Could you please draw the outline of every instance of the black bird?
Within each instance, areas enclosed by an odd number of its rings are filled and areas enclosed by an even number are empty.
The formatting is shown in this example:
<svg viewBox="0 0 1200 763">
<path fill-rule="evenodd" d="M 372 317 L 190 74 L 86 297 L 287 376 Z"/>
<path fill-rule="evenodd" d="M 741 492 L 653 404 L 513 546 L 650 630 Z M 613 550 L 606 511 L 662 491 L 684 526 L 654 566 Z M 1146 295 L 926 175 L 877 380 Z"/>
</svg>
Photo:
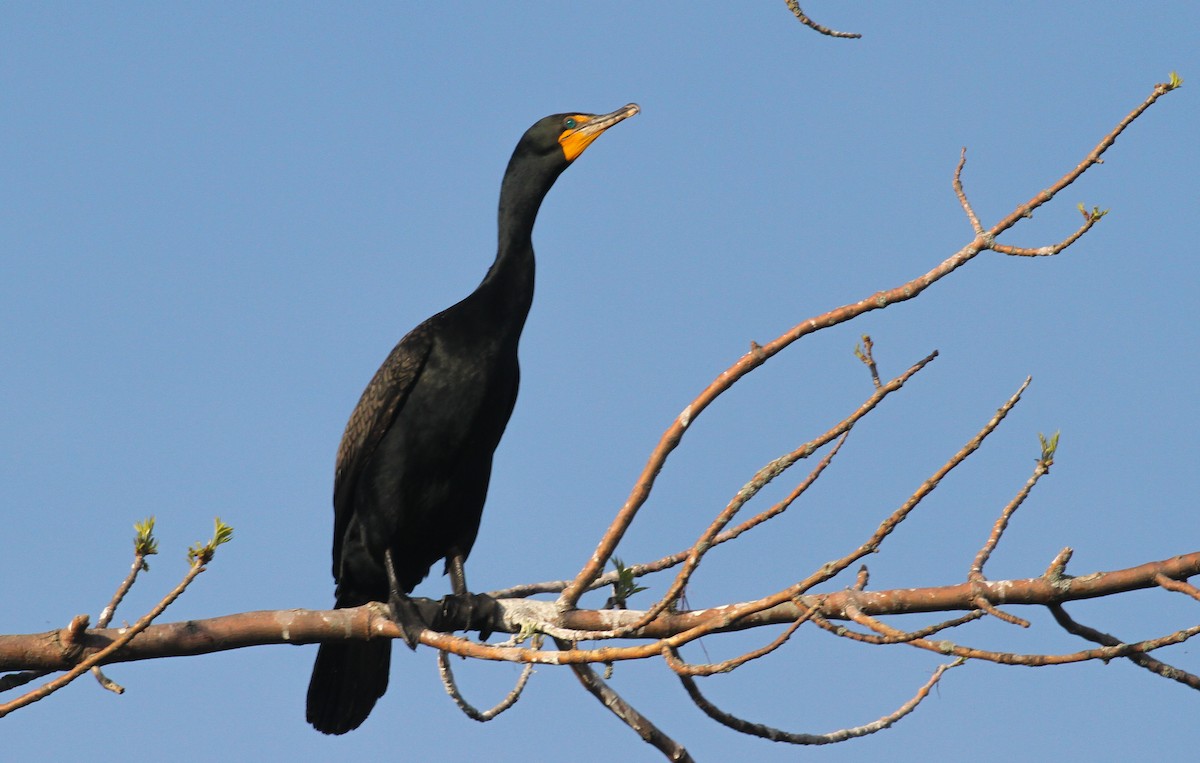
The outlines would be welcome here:
<svg viewBox="0 0 1200 763">
<path fill-rule="evenodd" d="M 386 599 L 413 647 L 421 626 L 413 627 L 414 610 L 406 595 L 427 575 L 432 565 L 444 557 L 455 597 L 468 598 L 463 566 L 477 535 L 491 472 L 493 455 L 513 410 L 519 385 L 518 343 L 533 297 L 535 260 L 531 236 L 539 206 L 559 175 L 606 129 L 638 112 L 638 105 L 631 104 L 606 115 L 571 113 L 546 116 L 527 130 L 517 145 L 502 180 L 499 205 L 499 243 L 497 257 L 478 288 L 462 301 L 424 321 L 400 340 L 365 389 L 347 424 L 337 455 L 334 490 L 333 576 L 336 582 L 336 608 L 352 607 Z M 360 726 L 387 688 L 392 641 L 379 641 L 321 643 L 307 694 L 307 720 L 320 732 L 339 735 Z"/>
</svg>

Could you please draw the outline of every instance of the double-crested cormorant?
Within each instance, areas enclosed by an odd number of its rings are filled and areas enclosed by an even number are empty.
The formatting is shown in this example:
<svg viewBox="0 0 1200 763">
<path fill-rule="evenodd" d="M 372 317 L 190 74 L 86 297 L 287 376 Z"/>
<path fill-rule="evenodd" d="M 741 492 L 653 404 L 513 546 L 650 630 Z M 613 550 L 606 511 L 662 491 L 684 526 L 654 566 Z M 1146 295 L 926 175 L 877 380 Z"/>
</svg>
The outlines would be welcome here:
<svg viewBox="0 0 1200 763">
<path fill-rule="evenodd" d="M 432 564 L 444 557 L 455 596 L 468 596 L 462 565 L 476 539 L 490 476 L 493 455 L 513 410 L 519 383 L 518 342 L 532 301 L 535 267 L 531 236 L 539 206 L 558 176 L 606 129 L 639 111 L 634 103 L 606 115 L 571 113 L 548 116 L 535 123 L 520 139 L 504 174 L 499 201 L 499 244 L 497 257 L 480 285 L 464 300 L 424 321 L 399 341 L 366 388 L 348 422 L 337 455 L 334 490 L 333 570 L 337 609 L 388 599 L 395 617 L 412 612 L 405 596 L 427 575 Z M 338 735 L 359 727 L 388 686 L 391 640 L 321 643 L 307 694 L 307 719 L 318 731 Z"/>
</svg>

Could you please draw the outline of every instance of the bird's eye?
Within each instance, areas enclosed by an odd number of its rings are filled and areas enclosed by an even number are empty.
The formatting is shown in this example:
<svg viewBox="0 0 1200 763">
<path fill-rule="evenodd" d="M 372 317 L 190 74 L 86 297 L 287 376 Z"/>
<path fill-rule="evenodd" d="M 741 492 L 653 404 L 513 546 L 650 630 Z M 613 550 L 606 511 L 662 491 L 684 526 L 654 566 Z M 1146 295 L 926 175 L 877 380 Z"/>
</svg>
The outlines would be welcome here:
<svg viewBox="0 0 1200 763">
<path fill-rule="evenodd" d="M 577 127 L 578 123 L 576 119 L 572 117 L 569 117 L 564 120 L 564 126 L 568 129 L 573 129 Z"/>
</svg>

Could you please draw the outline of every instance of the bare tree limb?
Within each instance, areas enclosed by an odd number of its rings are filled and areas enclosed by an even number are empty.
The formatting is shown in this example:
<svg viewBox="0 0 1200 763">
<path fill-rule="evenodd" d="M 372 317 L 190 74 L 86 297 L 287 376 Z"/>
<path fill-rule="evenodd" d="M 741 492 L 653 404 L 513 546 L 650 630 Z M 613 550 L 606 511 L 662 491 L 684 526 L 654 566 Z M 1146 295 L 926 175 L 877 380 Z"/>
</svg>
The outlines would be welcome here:
<svg viewBox="0 0 1200 763">
<path fill-rule="evenodd" d="M 104 663 L 107 658 L 115 654 L 147 628 L 153 621 L 160 614 L 183 593 L 193 580 L 205 569 L 204 562 L 196 561 L 179 584 L 150 611 L 130 627 L 125 629 L 105 647 L 96 651 L 72 667 L 63 675 L 22 696 L 0 706 L 0 718 L 17 709 L 41 700 L 70 683 L 93 667 Z"/>
<path fill-rule="evenodd" d="M 749 482 L 740 489 L 702 535 L 692 545 L 682 568 L 671 585 L 659 601 L 648 610 L 642 619 L 628 627 L 608 634 L 590 636 L 586 638 L 620 637 L 645 625 L 669 607 L 677 603 L 691 576 L 698 567 L 705 553 L 713 546 L 716 539 L 742 507 L 774 479 L 800 460 L 809 456 L 818 448 L 848 433 L 856 423 L 876 408 L 889 394 L 898 390 L 937 356 L 936 351 L 919 361 L 898 377 L 881 386 L 852 413 L 826 432 L 789 453 L 774 460 L 759 470 Z"/>
<path fill-rule="evenodd" d="M 588 560 L 559 597 L 558 606 L 563 613 L 574 608 L 602 571 L 638 512 L 648 499 L 657 477 L 669 456 L 680 443 L 688 427 L 715 399 L 739 380 L 785 348 L 808 334 L 846 322 L 863 314 L 912 299 L 983 252 L 995 248 L 997 238 L 1074 182 L 1088 169 L 1102 162 L 1101 158 L 1125 129 L 1161 97 L 1179 86 L 1180 80 L 1173 75 L 1169 82 L 1157 84 L 1150 95 L 1123 119 L 1075 166 L 1049 187 L 1018 206 L 1007 216 L 985 231 L 976 233 L 972 241 L 926 274 L 892 289 L 878 292 L 863 300 L 834 309 L 799 324 L 765 345 L 756 345 L 706 387 L 672 422 L 660 438 L 629 495 Z M 1077 239 L 1077 235 L 1058 245 L 1058 252 Z M 961 179 L 956 171 L 956 193 Z"/>
<path fill-rule="evenodd" d="M 514 687 L 502 701 L 486 711 L 480 711 L 468 702 L 462 695 L 457 686 L 449 661 L 449 655 L 445 652 L 439 651 L 437 657 L 439 676 L 447 693 L 464 714 L 476 721 L 485 722 L 489 721 L 514 705 L 520 697 L 533 671 L 533 663 L 526 664 L 521 673 Z"/>
<path fill-rule="evenodd" d="M 1081 624 L 1072 619 L 1061 605 L 1055 604 L 1048 607 L 1058 624 L 1070 633 L 1105 646 L 1116 647 L 1125 643 L 1115 637 Z M 1156 674 L 1179 682 L 1193 689 L 1200 690 L 1200 677 L 1162 662 L 1143 653 L 1134 653 L 1125 655 L 1132 662 Z"/>
<path fill-rule="evenodd" d="M 853 33 L 841 32 L 833 30 L 818 24 L 806 15 L 804 13 L 800 7 L 797 0 L 786 0 L 786 4 L 796 18 L 805 25 L 823 35 L 837 38 L 856 39 L 863 37 L 860 33 Z"/>
<path fill-rule="evenodd" d="M 139 573 L 150 568 L 145 560 L 147 556 L 157 554 L 157 541 L 153 535 L 155 520 L 152 516 L 147 519 L 135 524 L 136 535 L 134 541 L 134 558 L 129 572 L 118 588 L 110 602 L 101 612 L 97 622 L 97 628 L 104 628 L 111 622 L 116 610 L 136 581 Z M 92 667 L 91 672 L 103 688 L 118 694 L 124 694 L 124 688 L 106 676 L 98 665 Z"/>
<path fill-rule="evenodd" d="M 297 609 L 252 612 L 149 626 L 119 651 L 107 651 L 98 664 L 204 654 L 252 646 L 403 637 L 400 628 L 387 618 L 386 607 L 376 603 L 354 608 L 321 611 Z M 972 611 L 980 589 L 967 582 L 950 586 L 869 591 L 844 590 L 808 596 L 731 620 L 727 607 L 664 614 L 635 634 L 635 638 L 666 639 L 706 626 L 705 632 L 740 630 L 772 624 L 790 624 L 802 615 L 801 607 L 814 608 L 826 620 L 850 620 L 850 607 L 869 615 L 880 616 L 925 612 Z M 1200 551 L 1129 568 L 1060 579 L 1043 577 L 985 582 L 981 590 L 993 604 L 1045 606 L 1159 587 L 1156 576 L 1177 580 L 1200 575 Z M 492 660 L 547 664 L 595 663 L 660 655 L 664 644 L 658 641 L 626 648 L 602 648 L 561 652 L 489 645 L 427 630 L 422 633 L 422 643 L 458 654 Z M 68 670 L 77 664 L 63 650 L 61 630 L 29 635 L 0 635 L 0 671 L 33 670 Z M 505 618 L 498 631 L 517 632 L 542 618 L 553 619 L 556 608 L 552 602 L 511 599 L 498 602 Z M 644 614 L 633 610 L 576 610 L 562 617 L 560 625 L 582 631 L 617 627 Z M 82 657 L 90 658 L 116 641 L 125 629 L 95 629 L 81 634 Z"/>
<path fill-rule="evenodd" d="M 609 686 L 593 669 L 584 664 L 572 664 L 571 668 L 583 687 L 624 723 L 632 729 L 645 741 L 663 753 L 668 760 L 689 763 L 693 760 L 687 750 L 664 733 L 645 716 L 638 711 Z M 556 644 L 560 650 L 570 650 L 573 646 L 568 642 L 556 639 Z"/>
<path fill-rule="evenodd" d="M 1123 643 L 1097 649 L 1063 654 L 1027 654 L 995 651 L 962 646 L 946 641 L 933 642 L 926 639 L 908 639 L 904 643 L 936 653 L 951 655 L 966 659 L 975 659 L 1009 665 L 1020 665 L 1030 667 L 1039 667 L 1095 660 L 1105 661 L 1138 653 L 1144 653 L 1167 646 L 1181 643 L 1200 634 L 1200 625 L 1177 631 L 1157 639 L 1151 639 L 1133 643 Z M 868 615 L 851 610 L 851 619 L 883 635 L 901 637 L 905 634 Z"/>
<path fill-rule="evenodd" d="M 1164 588 L 1171 591 L 1185 594 L 1199 601 L 1200 601 L 1200 589 L 1184 581 L 1171 578 L 1162 574 L 1155 575 L 1155 581 Z"/>
<path fill-rule="evenodd" d="M 735 539 L 745 532 L 786 511 L 798 497 L 804 493 L 830 464 L 850 434 L 848 429 L 805 479 L 784 499 L 733 528 L 722 532 L 711 542 L 714 547 Z M 540 593 L 559 593 L 570 584 L 570 580 L 560 580 L 521 585 L 489 592 L 493 598 L 522 598 Z M 634 577 L 640 577 L 677 566 L 689 557 L 690 548 L 648 563 L 631 565 L 627 568 Z M 588 589 L 592 590 L 610 585 L 617 581 L 618 573 L 613 571 L 598 577 Z"/>
<path fill-rule="evenodd" d="M 959 626 L 983 617 L 985 613 L 981 610 L 976 610 L 963 616 L 938 623 L 913 631 L 903 632 L 898 635 L 886 636 L 875 634 L 857 632 L 843 625 L 835 625 L 825 618 L 817 616 L 812 617 L 813 622 L 823 629 L 837 636 L 864 643 L 878 645 L 906 643 L 919 638 L 925 638 L 938 632 Z"/>
<path fill-rule="evenodd" d="M 8 691 L 12 689 L 41 678 L 54 671 L 47 669 L 37 670 L 25 671 L 13 673 L 0 677 L 0 692 Z"/>
<path fill-rule="evenodd" d="M 680 673 L 679 677 L 692 701 L 711 718 L 724 725 L 741 733 L 764 738 L 772 741 L 803 745 L 820 745 L 837 743 L 878 732 L 891 726 L 914 710 L 922 702 L 948 669 L 959 666 L 966 661 L 960 659 L 948 664 L 940 665 L 928 681 L 918 690 L 917 694 L 894 711 L 870 723 L 823 734 L 789 732 L 739 718 L 716 707 L 701 694 L 695 681 L 689 676 Z"/>
<path fill-rule="evenodd" d="M 1042 476 L 1048 474 L 1058 442 L 1057 432 L 1049 441 L 1041 436 L 1042 452 L 1033 473 L 1011 501 L 1007 504 L 994 524 L 989 537 L 976 556 L 967 574 L 967 579 L 973 583 L 984 582 L 983 567 L 998 544 L 1013 514 L 1022 505 Z M 993 606 L 985 597 L 981 596 L 975 601 L 980 610 L 1010 624 L 1026 628 L 1030 627 L 1029 621 L 1002 611 Z"/>
<path fill-rule="evenodd" d="M 953 174 L 952 187 L 971 224 L 973 230 L 976 235 L 983 235 L 985 232 L 977 216 L 967 198 L 962 184 L 961 175 L 965 165 L 967 148 L 963 146 L 960 153 L 960 159 Z"/>
<path fill-rule="evenodd" d="M 769 644 L 726 661 L 702 665 L 690 664 L 683 661 L 675 649 L 664 649 L 663 655 L 669 667 L 679 675 L 695 676 L 730 672 L 743 664 L 771 653 L 784 644 L 798 628 L 813 617 L 817 610 L 805 607 L 803 613 Z"/>
</svg>

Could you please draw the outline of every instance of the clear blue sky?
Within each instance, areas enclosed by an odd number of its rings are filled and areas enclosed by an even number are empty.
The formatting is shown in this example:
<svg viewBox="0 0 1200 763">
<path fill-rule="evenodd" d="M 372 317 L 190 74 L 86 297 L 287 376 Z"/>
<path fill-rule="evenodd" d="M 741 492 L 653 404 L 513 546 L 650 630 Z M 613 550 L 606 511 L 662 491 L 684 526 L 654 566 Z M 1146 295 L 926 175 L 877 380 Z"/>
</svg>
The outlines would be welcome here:
<svg viewBox="0 0 1200 763">
<path fill-rule="evenodd" d="M 209 535 L 214 514 L 235 525 L 237 538 L 163 619 L 170 621 L 258 609 L 328 607 L 332 460 L 346 418 L 373 371 L 404 331 L 472 290 L 493 258 L 498 181 L 517 137 L 538 117 L 562 110 L 606 111 L 636 100 L 644 112 L 605 136 L 558 181 L 537 223 L 538 290 L 522 346 L 523 391 L 498 458 L 484 525 L 467 571 L 476 590 L 574 575 L 623 499 L 657 436 L 698 390 L 744 351 L 808 317 L 921 274 L 969 241 L 970 229 L 949 187 L 960 146 L 969 146 L 966 187 L 987 225 L 1057 179 L 1174 69 L 1187 80 L 1120 139 L 1101 165 L 1004 240 L 1041 247 L 1076 229 L 1080 202 L 1113 210 L 1080 244 L 1053 260 L 984 255 L 916 300 L 801 342 L 737 387 L 691 429 L 619 554 L 642 562 L 685 547 L 756 468 L 827 427 L 869 394 L 869 378 L 850 353 L 860 333 L 870 332 L 885 376 L 937 348 L 942 356 L 857 431 L 825 482 L 773 528 L 715 553 L 688 593 L 694 607 L 764 595 L 856 544 L 992 414 L 1028 373 L 1034 384 L 1002 430 L 870 559 L 874 588 L 958 583 L 1000 509 L 1033 469 L 1039 431 L 1063 430 L 1056 467 L 1017 517 L 988 570 L 994 578 L 1039 575 L 1063 545 L 1077 549 L 1071 573 L 1117 568 L 1197 550 L 1197 202 L 1200 195 L 1200 7 L 1193 3 L 806 3 L 818 21 L 865 34 L 861 42 L 824 39 L 793 21 L 782 0 L 755 2 L 334 4 L 5 4 L 0 11 L 0 364 L 4 548 L 0 555 L 0 633 L 45 631 L 102 608 L 129 565 L 133 521 L 157 515 L 162 552 L 117 616 L 132 621 L 180 579 L 187 545 Z M 303 699 L 315 646 L 265 648 L 111 668 L 128 693 L 117 698 L 87 679 L 1 722 L 4 755 L 18 761 L 134 753 L 183 761 L 360 759 L 653 760 L 657 755 L 559 670 L 540 668 L 518 707 L 486 726 L 465 719 L 440 690 L 431 651 L 395 652 L 391 690 L 359 732 L 327 739 L 304 724 Z M 1196 693 L 1119 662 L 1037 670 L 973 664 L 949 673 L 930 701 L 891 731 L 833 748 L 801 751 L 737 735 L 704 719 L 662 664 L 618 665 L 612 684 L 701 760 L 999 760 L 1188 758 L 1200 742 Z M 820 732 L 870 721 L 908 699 L 939 660 L 915 649 L 860 646 L 803 632 L 772 658 L 702 685 L 727 710 L 791 730 Z M 1132 641 L 1197 623 L 1200 605 L 1155 592 L 1068 608 L 1082 621 Z M 985 622 L 954 636 L 960 642 L 1025 652 L 1081 649 L 1038 610 L 1031 630 Z M 500 698 L 519 672 L 511 664 L 461 665 L 465 692 L 481 707 Z M 712 660 L 766 641 L 766 634 L 703 641 Z M 1184 644 L 1161 657 L 1198 672 L 1197 646 Z M 416 593 L 441 597 L 446 579 L 434 575 Z"/>
</svg>

